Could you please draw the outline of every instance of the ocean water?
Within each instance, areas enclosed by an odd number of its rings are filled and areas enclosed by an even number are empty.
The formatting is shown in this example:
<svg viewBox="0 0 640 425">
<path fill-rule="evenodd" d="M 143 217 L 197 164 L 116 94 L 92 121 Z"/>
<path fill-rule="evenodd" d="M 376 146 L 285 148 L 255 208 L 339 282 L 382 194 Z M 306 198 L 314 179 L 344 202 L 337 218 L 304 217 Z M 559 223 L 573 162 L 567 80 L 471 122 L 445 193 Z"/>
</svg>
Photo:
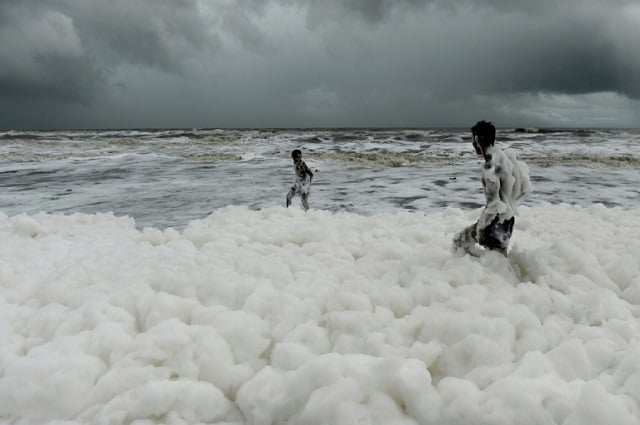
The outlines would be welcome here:
<svg viewBox="0 0 640 425">
<path fill-rule="evenodd" d="M 350 212 L 367 215 L 404 210 L 429 213 L 448 207 L 470 209 L 482 207 L 483 196 L 479 180 L 480 164 L 471 147 L 468 129 L 253 130 L 144 130 L 27 132 L 15 131 L 0 133 L 0 210 L 9 215 L 40 212 L 73 213 L 112 212 L 133 217 L 139 227 L 182 228 L 191 220 L 204 217 L 219 208 L 231 205 L 245 206 L 255 210 L 284 204 L 285 194 L 294 180 L 290 152 L 297 147 L 303 151 L 303 158 L 315 173 L 310 201 L 312 208 L 337 212 Z M 640 130 L 546 130 L 498 129 L 497 140 L 502 147 L 510 147 L 529 165 L 534 191 L 525 201 L 526 206 L 542 202 L 587 205 L 600 202 L 606 206 L 637 207 L 640 201 L 637 183 L 640 179 Z"/>
<path fill-rule="evenodd" d="M 481 163 L 473 154 L 466 130 L 255 130 L 7 132 L 0 139 L 0 424 L 182 425 L 187 424 L 262 425 L 467 425 L 637 425 L 640 421 L 640 212 L 638 191 L 639 131 L 631 130 L 498 131 L 499 144 L 514 148 L 530 168 L 534 189 L 519 210 L 508 258 L 491 251 L 476 258 L 450 250 L 454 233 L 477 220 L 483 199 L 479 178 Z M 292 208 L 284 208 L 285 195 L 294 178 L 289 152 L 298 147 L 315 173 L 310 210 L 304 213 L 297 198 Z"/>
</svg>

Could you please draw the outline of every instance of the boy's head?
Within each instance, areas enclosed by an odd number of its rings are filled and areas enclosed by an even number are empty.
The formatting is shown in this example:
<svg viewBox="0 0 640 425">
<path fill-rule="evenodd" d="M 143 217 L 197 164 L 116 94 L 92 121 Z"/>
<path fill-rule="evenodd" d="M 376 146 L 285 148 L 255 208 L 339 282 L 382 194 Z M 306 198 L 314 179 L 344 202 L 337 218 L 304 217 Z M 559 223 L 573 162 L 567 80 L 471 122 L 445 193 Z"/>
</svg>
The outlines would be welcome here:
<svg viewBox="0 0 640 425">
<path fill-rule="evenodd" d="M 298 149 L 296 149 L 292 151 L 291 156 L 294 161 L 300 160 L 302 156 L 302 152 Z"/>
<path fill-rule="evenodd" d="M 478 155 L 481 155 L 488 146 L 494 145 L 495 141 L 495 128 L 491 122 L 479 121 L 471 128 L 472 134 L 472 143 L 475 150 Z"/>
</svg>

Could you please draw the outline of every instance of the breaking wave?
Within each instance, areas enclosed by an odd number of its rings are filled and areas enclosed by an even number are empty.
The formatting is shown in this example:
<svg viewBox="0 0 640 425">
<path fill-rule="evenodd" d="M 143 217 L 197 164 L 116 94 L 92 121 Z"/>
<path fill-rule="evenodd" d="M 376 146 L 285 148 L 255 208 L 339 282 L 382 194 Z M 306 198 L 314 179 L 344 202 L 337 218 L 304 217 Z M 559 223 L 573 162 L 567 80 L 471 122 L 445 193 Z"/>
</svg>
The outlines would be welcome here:
<svg viewBox="0 0 640 425">
<path fill-rule="evenodd" d="M 368 166 L 398 167 L 422 164 L 460 164 L 477 161 L 477 157 L 465 154 L 456 156 L 452 155 L 428 155 L 398 152 L 372 152 L 368 153 L 352 152 L 323 152 L 307 155 L 314 160 L 321 161 L 337 161 Z M 618 168 L 633 168 L 640 167 L 640 158 L 631 156 L 613 156 L 579 155 L 577 156 L 520 156 L 522 160 L 529 164 L 543 167 L 560 166 L 596 166 Z"/>
<path fill-rule="evenodd" d="M 446 156 L 441 156 L 425 155 L 395 152 L 372 152 L 368 153 L 350 152 L 324 152 L 322 153 L 315 153 L 307 155 L 314 160 L 323 161 L 338 161 L 348 163 L 364 165 L 375 165 L 389 167 L 395 167 L 408 166 L 425 163 L 452 164 L 467 162 L 469 158 Z"/>
<path fill-rule="evenodd" d="M 538 157 L 522 157 L 523 160 L 529 164 L 533 164 L 544 167 L 555 166 L 594 166 L 618 168 L 635 168 L 640 166 L 640 158 L 629 156 L 593 156 L 586 155 L 582 156 L 554 156 Z"/>
</svg>

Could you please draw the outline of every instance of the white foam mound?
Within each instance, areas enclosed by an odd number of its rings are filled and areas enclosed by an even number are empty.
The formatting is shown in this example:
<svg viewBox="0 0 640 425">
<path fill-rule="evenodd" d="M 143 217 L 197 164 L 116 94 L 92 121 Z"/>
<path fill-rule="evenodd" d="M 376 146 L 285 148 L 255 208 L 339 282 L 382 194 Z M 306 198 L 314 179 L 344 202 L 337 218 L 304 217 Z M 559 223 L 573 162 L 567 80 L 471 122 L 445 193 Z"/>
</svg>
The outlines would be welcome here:
<svg viewBox="0 0 640 425">
<path fill-rule="evenodd" d="M 133 220 L 109 215 L 48 215 L 0 217 L 0 421 L 18 424 L 197 424 L 498 424 L 631 425 L 640 421 L 640 213 L 618 209 L 542 205 L 520 210 L 509 260 L 492 253 L 478 259 L 450 253 L 452 234 L 476 219 L 479 213 L 450 210 L 425 216 L 415 213 L 369 216 L 276 208 L 257 212 L 232 206 L 188 225 L 182 234 L 172 230 L 136 229 Z"/>
</svg>

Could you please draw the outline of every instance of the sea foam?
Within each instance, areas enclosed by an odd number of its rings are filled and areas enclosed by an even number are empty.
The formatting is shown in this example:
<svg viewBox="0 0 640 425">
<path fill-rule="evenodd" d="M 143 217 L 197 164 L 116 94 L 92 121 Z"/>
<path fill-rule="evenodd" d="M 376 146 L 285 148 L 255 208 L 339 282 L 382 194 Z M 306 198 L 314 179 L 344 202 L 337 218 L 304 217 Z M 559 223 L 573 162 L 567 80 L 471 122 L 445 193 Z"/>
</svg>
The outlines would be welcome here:
<svg viewBox="0 0 640 425">
<path fill-rule="evenodd" d="M 223 208 L 203 219 L 190 222 L 182 232 L 171 229 L 137 228 L 133 219 L 106 214 L 0 216 L 0 419 L 13 423 L 118 424 L 122 423 L 373 424 L 636 424 L 640 415 L 640 272 L 640 221 L 637 210 L 545 204 L 519 209 L 509 260 L 491 252 L 477 259 L 451 253 L 452 234 L 477 219 L 479 212 L 448 209 L 429 215 L 406 212 L 371 216 L 277 207 L 254 211 L 239 207 Z"/>
</svg>

